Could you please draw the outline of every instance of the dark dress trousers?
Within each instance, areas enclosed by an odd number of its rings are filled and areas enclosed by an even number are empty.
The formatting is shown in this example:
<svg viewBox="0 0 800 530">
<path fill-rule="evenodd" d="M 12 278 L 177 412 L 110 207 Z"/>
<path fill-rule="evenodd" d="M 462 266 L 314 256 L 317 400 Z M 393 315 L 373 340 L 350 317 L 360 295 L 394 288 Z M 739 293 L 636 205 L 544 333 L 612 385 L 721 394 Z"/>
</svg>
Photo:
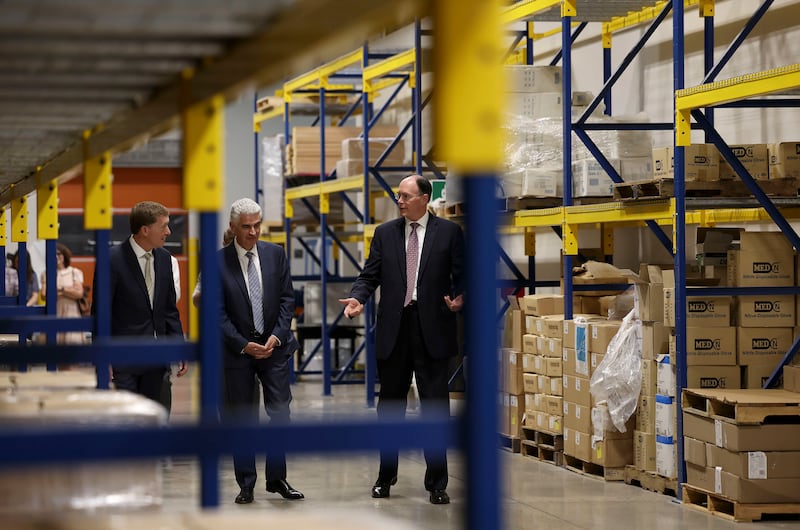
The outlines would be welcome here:
<svg viewBox="0 0 800 530">
<path fill-rule="evenodd" d="M 249 295 L 234 243 L 220 250 L 222 301 L 221 316 L 224 350 L 226 413 L 229 418 L 258 421 L 258 410 L 253 405 L 255 382 L 254 376 L 260 378 L 265 406 L 271 422 L 288 422 L 290 417 L 290 362 L 298 345 L 290 328 L 294 310 L 294 295 L 288 262 L 283 248 L 273 244 L 259 241 L 256 246 L 260 262 L 263 294 L 261 304 L 264 317 L 264 333 L 259 335 L 255 330 Z M 257 478 L 254 454 L 234 455 L 234 465 L 237 484 L 243 489 L 253 489 Z M 268 359 L 256 359 L 241 352 L 248 342 L 256 342 L 263 345 L 272 334 L 279 338 L 280 344 Z M 284 452 L 267 452 L 266 481 L 286 479 L 286 462 Z"/>
<path fill-rule="evenodd" d="M 448 360 L 457 354 L 457 314 L 449 310 L 444 300 L 445 296 L 455 297 L 463 293 L 464 238 L 461 228 L 454 223 L 430 214 L 426 228 L 418 270 L 416 303 L 404 308 L 406 285 L 405 218 L 385 222 L 376 229 L 368 258 L 361 273 L 351 288 L 350 296 L 364 303 L 379 286 L 381 291 L 377 313 L 376 352 L 380 389 L 378 416 L 383 419 L 404 417 L 412 374 L 416 376 L 423 416 L 436 408 L 447 410 L 448 398 Z M 447 484 L 446 455 L 442 452 L 425 451 L 427 466 L 424 486 L 429 490 L 444 490 Z M 389 483 L 397 474 L 397 451 L 382 451 L 379 480 Z"/>
<path fill-rule="evenodd" d="M 111 272 L 110 276 L 111 330 L 112 336 L 130 336 L 150 338 L 156 340 L 160 337 L 183 337 L 182 327 L 176 301 L 170 253 L 161 247 L 153 249 L 154 284 L 153 303 L 151 307 L 141 267 L 129 239 L 122 243 L 114 246 L 109 251 Z M 169 368 L 169 362 L 158 365 L 136 366 L 113 366 L 115 388 L 133 391 L 159 402 L 165 373 Z"/>
</svg>

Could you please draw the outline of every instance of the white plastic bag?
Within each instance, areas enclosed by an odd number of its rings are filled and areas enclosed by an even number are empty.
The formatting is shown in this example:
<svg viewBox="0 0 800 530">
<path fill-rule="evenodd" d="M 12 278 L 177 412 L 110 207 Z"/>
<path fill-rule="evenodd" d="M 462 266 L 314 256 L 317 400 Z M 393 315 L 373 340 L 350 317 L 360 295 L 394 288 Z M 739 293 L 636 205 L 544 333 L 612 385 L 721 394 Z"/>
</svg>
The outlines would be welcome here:
<svg viewBox="0 0 800 530">
<path fill-rule="evenodd" d="M 617 430 L 621 432 L 626 432 L 625 424 L 636 409 L 641 386 L 641 322 L 635 319 L 635 312 L 631 311 L 625 317 L 619 330 L 610 342 L 604 357 L 590 379 L 590 391 L 597 403 L 606 402 L 611 419 Z"/>
</svg>

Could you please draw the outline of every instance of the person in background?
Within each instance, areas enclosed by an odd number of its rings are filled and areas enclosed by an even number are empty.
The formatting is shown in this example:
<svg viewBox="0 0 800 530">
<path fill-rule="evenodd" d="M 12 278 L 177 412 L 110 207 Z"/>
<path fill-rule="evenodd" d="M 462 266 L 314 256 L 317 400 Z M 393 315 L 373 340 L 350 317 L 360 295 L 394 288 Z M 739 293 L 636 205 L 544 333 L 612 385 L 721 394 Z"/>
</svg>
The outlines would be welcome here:
<svg viewBox="0 0 800 530">
<path fill-rule="evenodd" d="M 30 252 L 27 252 L 27 281 L 26 306 L 32 306 L 37 304 L 39 300 L 39 296 L 40 288 L 38 278 L 33 268 Z M 13 255 L 12 261 L 13 267 L 17 272 L 17 273 L 19 279 L 19 254 L 18 252 Z M 17 295 L 18 293 L 18 282 L 17 284 Z"/>
<path fill-rule="evenodd" d="M 199 307 L 200 298 L 201 294 L 201 273 L 199 273 L 197 281 L 194 289 L 192 295 L 192 302 L 195 307 Z M 229 227 L 223 234 L 222 246 L 225 247 L 229 245 L 233 240 L 234 236 Z"/>
<path fill-rule="evenodd" d="M 171 379 L 172 371 L 172 367 L 170 367 L 164 372 L 164 376 L 159 401 L 166 410 L 169 416 L 171 415 L 172 403 L 172 384 Z M 181 295 L 180 276 L 180 272 L 178 260 L 172 255 L 170 255 L 172 273 L 173 277 L 174 287 L 176 295 L 176 304 L 180 301 Z"/>
<path fill-rule="evenodd" d="M 170 255 L 163 247 L 166 239 L 170 235 L 168 210 L 160 203 L 145 201 L 136 204 L 131 210 L 130 217 L 131 236 L 120 244 L 111 247 L 109 254 L 111 272 L 109 297 L 111 306 L 111 336 L 125 336 L 152 337 L 154 341 L 164 337 L 184 337 L 177 307 Z M 167 363 L 154 365 L 140 366 L 112 366 L 115 388 L 133 391 L 159 403 L 165 374 L 170 368 Z M 177 374 L 180 378 L 188 369 L 186 362 L 181 362 Z"/>
<path fill-rule="evenodd" d="M 275 244 L 259 241 L 262 215 L 261 207 L 254 201 L 244 198 L 233 202 L 230 212 L 230 228 L 235 237 L 233 243 L 219 250 L 220 263 L 222 332 L 224 347 L 224 376 L 226 400 L 225 412 L 228 417 L 245 419 L 254 423 L 258 418 L 257 409 L 253 408 L 254 375 L 261 381 L 265 406 L 271 422 L 285 424 L 290 421 L 290 363 L 298 345 L 290 326 L 294 308 L 294 295 L 287 256 L 283 248 Z M 266 458 L 266 491 L 277 493 L 289 500 L 302 500 L 305 496 L 286 481 L 286 457 L 282 452 L 270 452 Z M 233 454 L 235 477 L 241 491 L 234 500 L 238 504 L 248 504 L 254 502 L 253 492 L 257 479 L 255 454 Z"/>
<path fill-rule="evenodd" d="M 5 296 L 17 296 L 19 291 L 19 284 L 18 275 L 16 269 L 13 267 L 12 262 L 13 255 L 10 254 L 6 256 L 5 279 Z"/>
<path fill-rule="evenodd" d="M 57 297 L 56 313 L 58 317 L 69 318 L 78 318 L 82 316 L 77 302 L 84 296 L 84 276 L 81 270 L 71 266 L 72 255 L 69 249 L 61 243 L 56 244 L 56 258 L 57 270 L 56 275 Z M 79 331 L 57 333 L 57 344 L 85 344 L 85 334 Z M 46 275 L 42 273 L 42 297 L 46 297 Z"/>
<path fill-rule="evenodd" d="M 383 223 L 375 231 L 368 259 L 351 289 L 349 298 L 341 299 L 346 317 L 352 318 L 362 314 L 365 303 L 379 286 L 381 290 L 376 329 L 376 352 L 380 391 L 377 413 L 381 420 L 401 420 L 405 415 L 412 374 L 416 377 L 423 417 L 439 411 L 449 413 L 448 399 L 449 358 L 457 355 L 457 313 L 463 306 L 463 282 L 464 240 L 462 230 L 457 224 L 430 214 L 427 209 L 432 189 L 430 182 L 420 175 L 411 175 L 401 181 L 397 198 L 401 218 Z M 450 498 L 446 491 L 448 480 L 446 452 L 424 450 L 427 467 L 424 484 L 432 504 L 449 504 Z M 397 482 L 398 450 L 381 451 L 378 479 L 372 489 L 372 498 L 390 497 L 390 487 Z"/>
</svg>

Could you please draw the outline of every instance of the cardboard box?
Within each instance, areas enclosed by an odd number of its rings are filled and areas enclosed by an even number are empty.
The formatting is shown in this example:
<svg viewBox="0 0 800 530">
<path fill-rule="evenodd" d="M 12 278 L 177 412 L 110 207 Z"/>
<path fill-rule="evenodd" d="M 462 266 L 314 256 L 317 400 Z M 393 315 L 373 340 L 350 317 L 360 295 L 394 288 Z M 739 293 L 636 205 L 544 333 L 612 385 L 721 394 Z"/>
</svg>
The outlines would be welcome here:
<svg viewBox="0 0 800 530">
<path fill-rule="evenodd" d="M 506 350 L 507 375 L 506 384 L 504 390 L 510 394 L 519 395 L 524 394 L 522 363 L 522 354 L 512 350 Z"/>
<path fill-rule="evenodd" d="M 676 378 L 675 365 L 672 361 L 669 355 L 665 355 L 661 354 L 656 361 L 657 367 L 657 377 L 656 390 L 657 394 L 671 397 L 675 397 L 676 389 Z"/>
<path fill-rule="evenodd" d="M 746 479 L 753 480 L 779 478 L 800 478 L 800 452 L 792 451 L 780 452 L 766 451 L 734 452 L 719 448 L 712 444 L 706 442 L 705 447 L 707 466 L 711 468 L 719 467 L 726 472 Z"/>
<path fill-rule="evenodd" d="M 502 392 L 498 393 L 498 429 L 501 434 L 510 434 L 509 407 L 509 394 Z"/>
<path fill-rule="evenodd" d="M 656 430 L 656 397 L 639 394 L 639 400 L 636 406 L 636 430 L 655 434 Z"/>
<path fill-rule="evenodd" d="M 563 396 L 563 388 L 562 377 L 546 377 L 546 383 L 540 387 L 542 389 L 551 395 L 559 396 Z"/>
<path fill-rule="evenodd" d="M 700 467 L 706 467 L 707 463 L 706 452 L 706 442 L 698 440 L 685 436 L 684 439 L 684 458 L 687 464 L 690 463 Z"/>
<path fill-rule="evenodd" d="M 758 365 L 776 366 L 790 348 L 793 341 L 793 328 L 780 328 L 768 327 L 762 328 L 750 327 L 737 329 L 738 354 L 738 364 L 743 366 Z"/>
<path fill-rule="evenodd" d="M 535 370 L 535 361 L 537 356 L 533 354 L 527 353 L 522 353 L 522 368 L 523 374 L 530 374 L 537 373 Z"/>
<path fill-rule="evenodd" d="M 658 372 L 658 365 L 656 361 L 646 360 L 642 360 L 641 366 L 642 368 L 642 384 L 640 392 L 641 396 L 655 396 L 657 392 Z"/>
<path fill-rule="evenodd" d="M 590 339 L 588 322 L 577 321 L 574 325 L 575 331 L 575 370 L 578 376 L 588 377 L 590 372 L 589 361 L 589 341 Z"/>
<path fill-rule="evenodd" d="M 507 82 L 506 91 L 512 93 L 560 93 L 562 84 L 562 70 L 560 66 L 506 65 L 504 71 L 507 78 Z"/>
<path fill-rule="evenodd" d="M 719 153 L 715 145 L 711 144 L 694 144 L 684 147 L 685 159 L 685 181 L 691 181 L 712 182 L 720 180 L 720 160 Z M 670 147 L 670 158 L 674 159 L 674 148 Z"/>
<path fill-rule="evenodd" d="M 741 370 L 739 366 L 711 366 L 693 365 L 687 367 L 687 388 L 712 389 L 737 389 L 742 388 L 742 383 Z"/>
<path fill-rule="evenodd" d="M 637 297 L 639 312 L 639 318 L 644 322 L 650 322 L 654 321 L 661 322 L 664 320 L 663 292 L 664 286 L 661 266 L 655 265 L 641 264 L 639 274 L 639 279 L 635 285 L 635 296 Z"/>
<path fill-rule="evenodd" d="M 777 362 L 775 365 L 753 365 L 741 367 L 743 384 L 741 388 L 754 389 L 762 389 L 777 366 Z"/>
<path fill-rule="evenodd" d="M 755 180 L 767 180 L 769 177 L 769 162 L 768 148 L 766 144 L 741 144 L 739 145 L 730 145 L 733 154 Z M 719 179 L 724 180 L 739 179 L 739 176 L 721 154 L 719 157 Z"/>
<path fill-rule="evenodd" d="M 593 296 L 579 296 L 575 295 L 573 298 L 573 315 L 591 315 L 596 316 L 601 315 L 601 305 L 599 297 Z"/>
<path fill-rule="evenodd" d="M 634 464 L 637 469 L 652 472 L 656 472 L 655 439 L 655 434 L 651 432 L 647 432 L 635 431 L 633 440 L 634 456 Z"/>
<path fill-rule="evenodd" d="M 603 361 L 605 354 L 597 353 L 594 352 L 590 354 L 590 377 L 591 377 Z"/>
<path fill-rule="evenodd" d="M 535 394 L 539 392 L 538 383 L 538 378 L 536 374 L 528 373 L 523 373 L 523 389 L 525 394 Z"/>
<path fill-rule="evenodd" d="M 660 322 L 642 323 L 642 360 L 655 360 L 659 354 L 669 353 L 669 344 L 670 330 Z"/>
<path fill-rule="evenodd" d="M 686 469 L 686 480 L 689 485 L 711 492 L 715 492 L 715 470 L 707 467 L 687 462 Z"/>
<path fill-rule="evenodd" d="M 522 421 L 525 405 L 523 395 L 509 395 L 509 434 L 512 436 L 519 436 L 520 428 L 522 425 Z"/>
<path fill-rule="evenodd" d="M 794 424 L 777 424 L 739 425 L 716 419 L 696 415 L 688 412 L 684 412 L 683 419 L 684 435 L 736 452 L 743 451 L 800 451 L 800 425 Z"/>
<path fill-rule="evenodd" d="M 545 395 L 545 403 L 546 411 L 549 415 L 561 417 L 563 416 L 563 399 L 561 396 L 557 396 Z"/>
<path fill-rule="evenodd" d="M 341 144 L 341 158 L 347 160 L 357 160 L 363 163 L 364 151 L 364 142 L 363 138 L 345 138 Z M 395 141 L 395 137 L 376 137 L 369 135 L 369 154 L 370 164 L 374 165 L 388 147 Z M 401 141 L 396 143 L 392 150 L 387 156 L 383 164 L 385 166 L 400 166 L 404 164 L 405 156 L 405 143 Z"/>
<path fill-rule="evenodd" d="M 523 297 L 523 302 L 525 314 L 539 316 L 563 314 L 564 312 L 563 296 L 550 294 L 532 294 Z"/>
<path fill-rule="evenodd" d="M 509 307 L 505 316 L 506 320 L 504 330 L 503 347 L 508 347 L 517 351 L 523 351 L 522 337 L 524 333 L 524 316 L 522 310 L 517 307 Z M 517 301 L 516 297 L 509 297 L 509 301 L 513 300 L 513 304 L 516 305 Z"/>
<path fill-rule="evenodd" d="M 788 391 L 795 392 L 800 392 L 800 366 L 785 366 L 783 369 L 783 388 Z"/>
<path fill-rule="evenodd" d="M 592 454 L 592 450 L 591 435 L 570 429 L 564 429 L 564 453 L 569 456 L 576 458 L 584 462 L 591 462 Z"/>
<path fill-rule="evenodd" d="M 543 328 L 541 334 L 546 337 L 551 339 L 555 339 L 559 341 L 558 350 L 559 348 L 558 355 L 560 356 L 561 341 L 563 336 L 563 314 L 558 314 L 556 315 L 549 315 L 542 317 L 541 324 Z M 540 353 L 544 354 L 546 353 L 540 352 Z"/>
<path fill-rule="evenodd" d="M 560 361 L 563 353 L 562 350 L 562 343 L 561 339 L 547 338 L 545 342 L 546 348 L 545 346 L 544 351 L 539 352 L 542 356 L 552 358 L 556 358 Z"/>
<path fill-rule="evenodd" d="M 800 501 L 800 478 L 778 478 L 772 479 L 750 480 L 719 470 L 715 470 L 715 491 L 727 498 L 742 503 L 762 503 L 766 504 L 793 503 Z"/>
<path fill-rule="evenodd" d="M 629 438 L 596 440 L 593 445 L 591 462 L 595 464 L 609 468 L 618 468 L 634 463 L 634 458 L 633 437 Z"/>
<path fill-rule="evenodd" d="M 728 254 L 728 286 L 794 286 L 794 251 L 786 238 L 781 232 L 741 232 L 740 237 L 740 250 L 730 250 Z"/>
<path fill-rule="evenodd" d="M 792 328 L 795 323 L 795 302 L 794 295 L 748 295 L 739 297 L 737 316 L 737 325 L 743 328 L 750 327 L 761 327 Z"/>
<path fill-rule="evenodd" d="M 523 345 L 522 350 L 524 353 L 531 354 L 538 354 L 537 341 L 537 336 L 532 334 L 527 334 L 527 333 L 522 336 L 522 341 Z"/>
<path fill-rule="evenodd" d="M 737 358 L 736 328 L 708 327 L 704 328 L 692 327 L 686 327 L 686 353 L 687 365 L 735 365 Z M 675 336 L 670 335 L 670 355 L 674 356 L 676 347 Z"/>
<path fill-rule="evenodd" d="M 675 478 L 677 475 L 677 449 L 672 439 L 667 437 L 661 437 L 656 435 L 656 473 L 667 478 Z"/>
<path fill-rule="evenodd" d="M 730 326 L 731 302 L 731 297 L 718 297 L 686 296 L 686 326 L 704 326 L 723 327 Z M 675 327 L 675 284 L 674 271 L 665 269 L 662 273 L 664 285 L 663 299 L 664 305 L 663 310 L 665 326 Z"/>
<path fill-rule="evenodd" d="M 589 390 L 590 386 L 588 378 L 572 376 L 563 376 L 563 396 L 566 401 L 582 405 L 590 409 L 592 405 L 592 398 Z"/>
<path fill-rule="evenodd" d="M 573 349 L 564 347 L 562 350 L 562 375 L 569 375 L 573 376 L 578 375 L 576 371 L 576 351 Z"/>
<path fill-rule="evenodd" d="M 652 164 L 654 177 L 669 177 L 674 176 L 674 170 L 672 153 L 670 147 L 664 147 L 660 148 L 654 148 L 652 152 Z"/>
<path fill-rule="evenodd" d="M 769 179 L 794 178 L 800 178 L 800 142 L 785 142 L 781 143 L 769 144 L 768 148 L 769 162 Z"/>
<path fill-rule="evenodd" d="M 677 422 L 676 407 L 674 402 L 674 398 L 660 395 L 656 395 L 655 400 L 655 434 L 660 437 L 667 437 L 671 438 L 675 435 Z"/>
<path fill-rule="evenodd" d="M 564 427 L 582 432 L 592 432 L 591 408 L 564 400 L 562 402 L 563 407 Z"/>
<path fill-rule="evenodd" d="M 588 348 L 589 352 L 595 352 L 605 354 L 609 344 L 618 331 L 621 325 L 621 321 L 598 321 L 589 323 L 589 335 Z"/>
</svg>

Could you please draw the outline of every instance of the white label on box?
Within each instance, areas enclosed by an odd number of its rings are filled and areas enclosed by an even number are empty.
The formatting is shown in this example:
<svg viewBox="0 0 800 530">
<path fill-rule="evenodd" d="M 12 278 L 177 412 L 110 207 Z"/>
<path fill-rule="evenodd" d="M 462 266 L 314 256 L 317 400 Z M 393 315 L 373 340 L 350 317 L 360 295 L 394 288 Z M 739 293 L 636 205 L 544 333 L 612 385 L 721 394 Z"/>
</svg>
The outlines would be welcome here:
<svg viewBox="0 0 800 530">
<path fill-rule="evenodd" d="M 549 418 L 548 426 L 551 431 L 556 431 L 557 429 L 557 424 L 558 418 L 555 416 L 550 415 Z"/>
<path fill-rule="evenodd" d="M 575 390 L 578 392 L 582 391 L 581 390 L 581 379 L 577 377 L 575 379 L 576 384 L 575 385 Z"/>
<path fill-rule="evenodd" d="M 565 390 L 568 386 L 568 377 L 566 376 L 562 376 L 562 380 L 563 384 L 562 386 Z"/>
<path fill-rule="evenodd" d="M 555 378 L 551 378 L 550 382 L 551 384 L 551 392 L 555 394 L 558 390 L 559 380 Z"/>
<path fill-rule="evenodd" d="M 536 356 L 534 360 L 534 369 L 537 371 L 541 370 L 541 357 L 537 356 Z"/>
<path fill-rule="evenodd" d="M 563 412 L 564 416 L 567 416 L 569 413 L 569 406 L 568 402 L 563 402 Z"/>
<path fill-rule="evenodd" d="M 580 407 L 576 405 L 575 408 L 575 414 L 577 419 L 581 419 L 581 407 Z"/>
<path fill-rule="evenodd" d="M 523 356 L 523 370 L 526 371 L 530 368 L 529 363 L 529 356 Z"/>
<path fill-rule="evenodd" d="M 723 432 L 722 428 L 723 426 L 721 420 L 715 418 L 715 445 L 718 447 L 723 447 Z"/>
<path fill-rule="evenodd" d="M 722 469 L 720 466 L 716 466 L 718 467 L 715 467 L 715 482 L 714 486 L 715 490 L 715 493 L 721 494 L 722 492 L 721 475 Z"/>
<path fill-rule="evenodd" d="M 509 361 L 511 365 L 515 365 L 516 367 L 517 361 L 517 354 L 515 353 L 511 353 L 509 356 Z"/>
<path fill-rule="evenodd" d="M 537 319 L 536 322 L 536 329 L 539 334 L 542 334 L 544 331 L 544 323 L 541 319 Z"/>
<path fill-rule="evenodd" d="M 767 458 L 765 453 L 760 451 L 754 451 L 752 452 L 748 452 L 748 479 L 767 479 Z"/>
<path fill-rule="evenodd" d="M 537 424 L 539 427 L 543 427 L 543 420 L 544 416 L 541 414 L 537 414 Z"/>
<path fill-rule="evenodd" d="M 598 328 L 594 326 L 592 326 L 592 337 L 593 339 L 597 339 L 598 337 Z"/>
<path fill-rule="evenodd" d="M 570 429 L 564 429 L 564 435 L 563 433 L 564 441 L 565 442 L 569 441 L 570 437 Z"/>
<path fill-rule="evenodd" d="M 569 329 L 569 322 L 568 320 L 564 320 L 563 323 L 563 334 L 566 335 Z"/>
<path fill-rule="evenodd" d="M 575 434 L 575 444 L 576 446 L 580 446 L 581 444 L 581 433 L 578 431 L 576 431 Z"/>
</svg>

